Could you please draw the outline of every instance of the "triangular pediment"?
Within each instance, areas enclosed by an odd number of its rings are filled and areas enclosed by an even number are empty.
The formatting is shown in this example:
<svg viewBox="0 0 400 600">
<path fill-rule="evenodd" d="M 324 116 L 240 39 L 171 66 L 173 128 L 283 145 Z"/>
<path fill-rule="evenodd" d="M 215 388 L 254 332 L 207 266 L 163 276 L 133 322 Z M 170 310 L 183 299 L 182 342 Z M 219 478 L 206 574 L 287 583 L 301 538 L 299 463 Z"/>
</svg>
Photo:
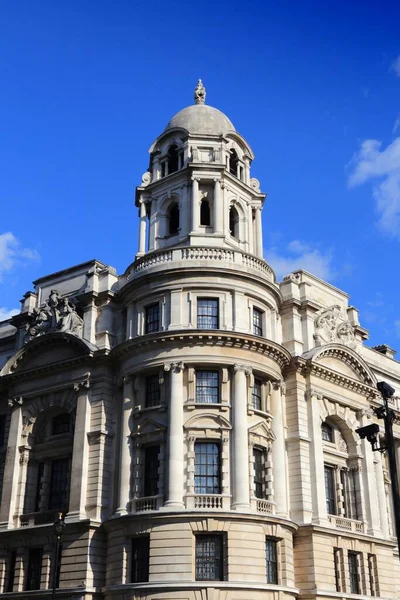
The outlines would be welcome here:
<svg viewBox="0 0 400 600">
<path fill-rule="evenodd" d="M 259 443 L 273 442 L 276 437 L 272 430 L 265 422 L 266 421 L 262 421 L 249 428 L 249 432 L 256 440 Z"/>
<path fill-rule="evenodd" d="M 162 424 L 146 417 L 144 420 L 138 423 L 131 433 L 131 437 L 147 436 L 146 435 L 163 433 L 166 431 L 166 427 Z"/>
</svg>

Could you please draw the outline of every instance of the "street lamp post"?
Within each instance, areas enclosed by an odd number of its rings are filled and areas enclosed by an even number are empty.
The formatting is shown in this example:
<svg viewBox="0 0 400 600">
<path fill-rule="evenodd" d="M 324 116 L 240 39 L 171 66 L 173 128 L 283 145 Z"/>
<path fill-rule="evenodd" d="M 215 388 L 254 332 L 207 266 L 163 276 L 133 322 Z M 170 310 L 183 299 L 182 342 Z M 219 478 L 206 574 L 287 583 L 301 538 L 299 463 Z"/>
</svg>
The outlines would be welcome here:
<svg viewBox="0 0 400 600">
<path fill-rule="evenodd" d="M 384 420 L 386 442 L 384 446 L 378 446 L 378 438 L 379 426 L 375 423 L 358 429 L 356 431 L 362 439 L 367 438 L 371 444 L 373 451 L 388 452 L 389 466 L 393 499 L 394 519 L 398 545 L 399 555 L 400 557 L 400 501 L 398 477 L 396 459 L 393 431 L 393 423 L 396 419 L 395 412 L 389 406 L 388 401 L 393 395 L 395 391 L 390 385 L 385 382 L 379 382 L 377 386 L 383 398 L 383 404 L 374 410 L 377 417 Z"/>
<path fill-rule="evenodd" d="M 58 516 L 56 520 L 53 525 L 53 530 L 56 540 L 55 544 L 54 557 L 53 569 L 52 586 L 52 600 L 55 600 L 56 596 L 57 582 L 57 574 L 59 557 L 60 547 L 60 542 L 65 526 L 64 517 L 63 513 L 58 513 Z"/>
</svg>

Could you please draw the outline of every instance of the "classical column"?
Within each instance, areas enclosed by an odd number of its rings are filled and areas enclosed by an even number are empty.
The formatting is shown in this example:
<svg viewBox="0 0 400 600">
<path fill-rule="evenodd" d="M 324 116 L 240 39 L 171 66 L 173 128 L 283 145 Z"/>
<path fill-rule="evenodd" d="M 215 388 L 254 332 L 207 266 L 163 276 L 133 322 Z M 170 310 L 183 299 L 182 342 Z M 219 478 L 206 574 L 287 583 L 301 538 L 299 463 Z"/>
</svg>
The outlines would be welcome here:
<svg viewBox="0 0 400 600">
<path fill-rule="evenodd" d="M 199 178 L 192 178 L 192 232 L 196 232 L 198 228 L 199 212 Z"/>
<path fill-rule="evenodd" d="M 232 409 L 233 421 L 233 491 L 232 508 L 237 510 L 248 509 L 250 506 L 249 496 L 248 449 L 247 401 L 247 375 L 251 373 L 251 369 L 243 365 L 236 364 L 234 367 L 234 385 Z"/>
<path fill-rule="evenodd" d="M 214 190 L 213 213 L 213 219 L 214 233 L 222 233 L 222 221 L 223 209 L 222 202 L 221 183 L 220 179 L 215 178 L 214 181 Z"/>
<path fill-rule="evenodd" d="M 70 489 L 69 510 L 66 520 L 87 519 L 86 508 L 86 497 L 88 477 L 89 449 L 88 438 L 87 434 L 90 429 L 90 403 L 88 389 L 90 387 L 89 380 L 85 380 L 74 385 L 74 389 L 77 393 L 77 397 L 76 418 L 74 434 L 71 474 L 71 480 L 72 484 Z"/>
<path fill-rule="evenodd" d="M 312 520 L 318 523 L 328 523 L 327 506 L 325 492 L 325 479 L 323 449 L 321 429 L 322 420 L 319 403 L 323 396 L 317 390 L 312 389 L 307 392 L 308 408 L 308 425 L 309 437 L 311 438 L 310 457 L 311 472 L 313 475 L 311 479 L 312 511 L 313 515 Z"/>
<path fill-rule="evenodd" d="M 390 537 L 386 498 L 384 478 L 382 464 L 382 458 L 379 452 L 375 452 L 375 472 L 378 498 L 381 529 L 382 534 L 385 539 L 387 539 Z"/>
<path fill-rule="evenodd" d="M 380 532 L 379 509 L 377 502 L 377 490 L 376 477 L 374 476 L 375 466 L 375 454 L 372 450 L 371 444 L 367 439 L 359 440 L 361 454 L 363 455 L 364 468 L 360 474 L 363 481 L 364 496 L 365 504 L 365 517 L 368 523 L 368 535 L 378 536 Z M 364 427 L 371 423 L 369 411 L 360 411 L 359 415 L 360 426 Z"/>
<path fill-rule="evenodd" d="M 0 528 L 9 528 L 14 526 L 13 521 L 16 505 L 19 471 L 19 451 L 20 437 L 22 429 L 22 398 L 14 398 L 7 401 L 12 411 L 9 432 L 6 456 L 3 480 L 3 487 L 0 511 Z"/>
<path fill-rule="evenodd" d="M 132 412 L 134 401 L 134 379 L 130 375 L 123 377 L 123 390 L 121 420 L 120 445 L 120 459 L 118 483 L 118 507 L 115 512 L 116 515 L 124 515 L 129 511 L 130 493 L 131 463 L 131 456 L 130 419 Z"/>
<path fill-rule="evenodd" d="M 183 477 L 184 464 L 183 463 L 183 446 L 184 442 L 183 429 L 183 375 L 184 363 L 173 363 L 164 365 L 165 370 L 170 372 L 170 390 L 168 422 L 168 441 L 167 464 L 167 492 L 166 496 L 165 507 L 180 509 L 184 508 L 183 499 L 184 482 Z"/>
<path fill-rule="evenodd" d="M 261 208 L 256 208 L 255 214 L 256 226 L 256 253 L 258 257 L 263 258 L 263 246 L 262 231 L 261 212 Z"/>
<path fill-rule="evenodd" d="M 139 252 L 140 256 L 146 252 L 146 238 L 147 218 L 147 214 L 145 201 L 142 199 L 140 202 L 140 218 L 139 241 Z"/>
<path fill-rule="evenodd" d="M 273 416 L 273 431 L 275 435 L 275 439 L 272 443 L 273 486 L 274 492 L 274 500 L 276 504 L 276 515 L 287 516 L 288 512 L 287 491 L 287 476 L 286 453 L 284 422 L 284 395 L 286 390 L 284 382 L 277 381 L 272 383 L 271 396 L 271 412 Z"/>
</svg>

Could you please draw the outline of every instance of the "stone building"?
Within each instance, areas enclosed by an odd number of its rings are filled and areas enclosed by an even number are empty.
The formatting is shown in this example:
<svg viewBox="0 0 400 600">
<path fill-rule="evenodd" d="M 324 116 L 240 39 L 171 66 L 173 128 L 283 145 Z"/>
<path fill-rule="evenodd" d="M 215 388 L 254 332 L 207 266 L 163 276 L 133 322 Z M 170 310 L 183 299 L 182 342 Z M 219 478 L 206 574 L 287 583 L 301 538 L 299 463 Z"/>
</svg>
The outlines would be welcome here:
<svg viewBox="0 0 400 600">
<path fill-rule="evenodd" d="M 389 346 L 370 348 L 364 345 L 367 335 L 346 293 L 302 270 L 289 274 L 279 283 L 263 255 L 261 215 L 265 199 L 258 180 L 251 176 L 252 149 L 222 112 L 205 104 L 205 90 L 200 81 L 195 91 L 195 103 L 176 114 L 150 148 L 150 165 L 135 193 L 139 216 L 139 249 L 134 262 L 121 275 L 96 259 L 38 279 L 23 299 L 20 314 L 0 324 L 0 592 L 4 598 L 49 598 L 54 574 L 57 580 L 57 598 L 81 600 L 267 600 L 355 598 L 400 598 L 400 569 L 392 522 L 391 485 L 386 458 L 357 436 L 355 429 L 376 421 L 372 408 L 382 403 L 375 384 L 383 379 L 398 390 L 391 407 L 400 412 L 400 365 Z M 66 514 L 59 561 L 55 561 L 53 523 L 59 510 Z M 395 426 L 397 450 L 400 459 L 400 427 Z"/>
</svg>

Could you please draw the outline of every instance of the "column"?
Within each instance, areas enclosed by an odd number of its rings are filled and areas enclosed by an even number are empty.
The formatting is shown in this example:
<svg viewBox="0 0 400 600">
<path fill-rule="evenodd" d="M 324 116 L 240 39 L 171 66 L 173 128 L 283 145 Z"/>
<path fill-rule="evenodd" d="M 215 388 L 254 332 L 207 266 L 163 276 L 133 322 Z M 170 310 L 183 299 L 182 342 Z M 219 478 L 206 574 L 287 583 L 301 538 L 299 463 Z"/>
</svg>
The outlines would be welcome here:
<svg viewBox="0 0 400 600">
<path fill-rule="evenodd" d="M 199 178 L 192 178 L 192 232 L 196 232 L 198 228 L 199 212 Z"/>
<path fill-rule="evenodd" d="M 360 452 L 364 458 L 364 467 L 360 475 L 363 480 L 364 497 L 365 505 L 365 519 L 368 523 L 368 534 L 374 536 L 379 535 L 380 531 L 379 512 L 379 508 L 377 504 L 377 488 L 374 463 L 375 457 L 370 443 L 366 438 L 358 442 L 360 445 Z M 371 424 L 369 412 L 360 411 L 359 418 L 361 427 Z"/>
<path fill-rule="evenodd" d="M 213 213 L 213 217 L 214 233 L 222 233 L 222 221 L 223 209 L 222 202 L 221 183 L 220 179 L 214 179 L 214 190 Z"/>
<path fill-rule="evenodd" d="M 89 447 L 87 434 L 90 429 L 90 404 L 88 392 L 89 384 L 89 380 L 75 384 L 74 389 L 77 393 L 77 399 L 76 418 L 74 434 L 71 476 L 72 485 L 70 490 L 69 511 L 65 521 L 87 518 L 86 509 L 86 498 L 88 475 L 89 451 Z"/>
<path fill-rule="evenodd" d="M 173 363 L 164 365 L 165 370 L 170 372 L 170 396 L 169 401 L 168 430 L 167 472 L 167 491 L 165 507 L 180 509 L 184 508 L 183 499 L 183 492 L 184 488 L 183 473 L 184 468 L 183 459 L 183 446 L 184 442 L 183 431 L 183 375 L 184 363 Z"/>
<path fill-rule="evenodd" d="M 185 184 L 181 186 L 180 213 L 180 233 L 179 231 L 180 238 L 185 238 L 187 235 L 189 230 L 188 219 L 188 186 Z"/>
<path fill-rule="evenodd" d="M 8 401 L 9 406 L 12 410 L 5 463 L 4 471 L 3 484 L 2 499 L 0 511 L 0 528 L 13 528 L 13 524 L 18 489 L 19 467 L 19 449 L 20 437 L 22 429 L 22 398 L 13 398 Z"/>
<path fill-rule="evenodd" d="M 120 448 L 120 459 L 118 483 L 118 507 L 114 515 L 126 515 L 130 508 L 129 504 L 130 500 L 130 486 L 131 464 L 131 443 L 130 432 L 131 434 L 130 422 L 134 401 L 134 379 L 130 376 L 124 376 L 123 381 L 122 408 L 121 417 Z"/>
<path fill-rule="evenodd" d="M 285 434 L 284 423 L 284 395 L 285 389 L 283 381 L 272 382 L 271 399 L 271 412 L 273 416 L 273 431 L 275 435 L 275 439 L 272 444 L 273 490 L 274 488 L 274 500 L 276 504 L 276 515 L 287 516 L 288 511 L 287 492 L 287 475 Z"/>
<path fill-rule="evenodd" d="M 263 248 L 262 229 L 261 212 L 261 208 L 256 208 L 256 214 L 255 212 L 256 222 L 256 253 L 258 257 L 263 258 Z"/>
<path fill-rule="evenodd" d="M 380 522 L 381 526 L 381 531 L 384 538 L 387 539 L 390 537 L 386 498 L 385 488 L 382 465 L 382 461 L 381 456 L 379 452 L 375 452 L 375 471 L 377 490 L 379 509 Z"/>
<path fill-rule="evenodd" d="M 232 414 L 233 418 L 233 489 L 232 508 L 239 510 L 250 508 L 249 494 L 248 453 L 248 437 L 247 414 L 247 375 L 251 373 L 251 370 L 245 366 L 236 364 L 234 367 L 234 384 Z"/>
<path fill-rule="evenodd" d="M 146 252 L 146 239 L 147 217 L 146 205 L 143 199 L 140 202 L 140 218 L 139 241 L 139 250 L 138 254 L 141 255 Z"/>
<path fill-rule="evenodd" d="M 319 403 L 323 396 L 315 390 L 312 389 L 307 392 L 308 406 L 308 430 L 311 441 L 310 454 L 310 471 L 313 475 L 311 479 L 311 486 L 313 522 L 324 523 L 328 522 L 327 508 L 325 492 L 325 482 L 324 463 L 321 426 L 322 422 Z"/>
</svg>

